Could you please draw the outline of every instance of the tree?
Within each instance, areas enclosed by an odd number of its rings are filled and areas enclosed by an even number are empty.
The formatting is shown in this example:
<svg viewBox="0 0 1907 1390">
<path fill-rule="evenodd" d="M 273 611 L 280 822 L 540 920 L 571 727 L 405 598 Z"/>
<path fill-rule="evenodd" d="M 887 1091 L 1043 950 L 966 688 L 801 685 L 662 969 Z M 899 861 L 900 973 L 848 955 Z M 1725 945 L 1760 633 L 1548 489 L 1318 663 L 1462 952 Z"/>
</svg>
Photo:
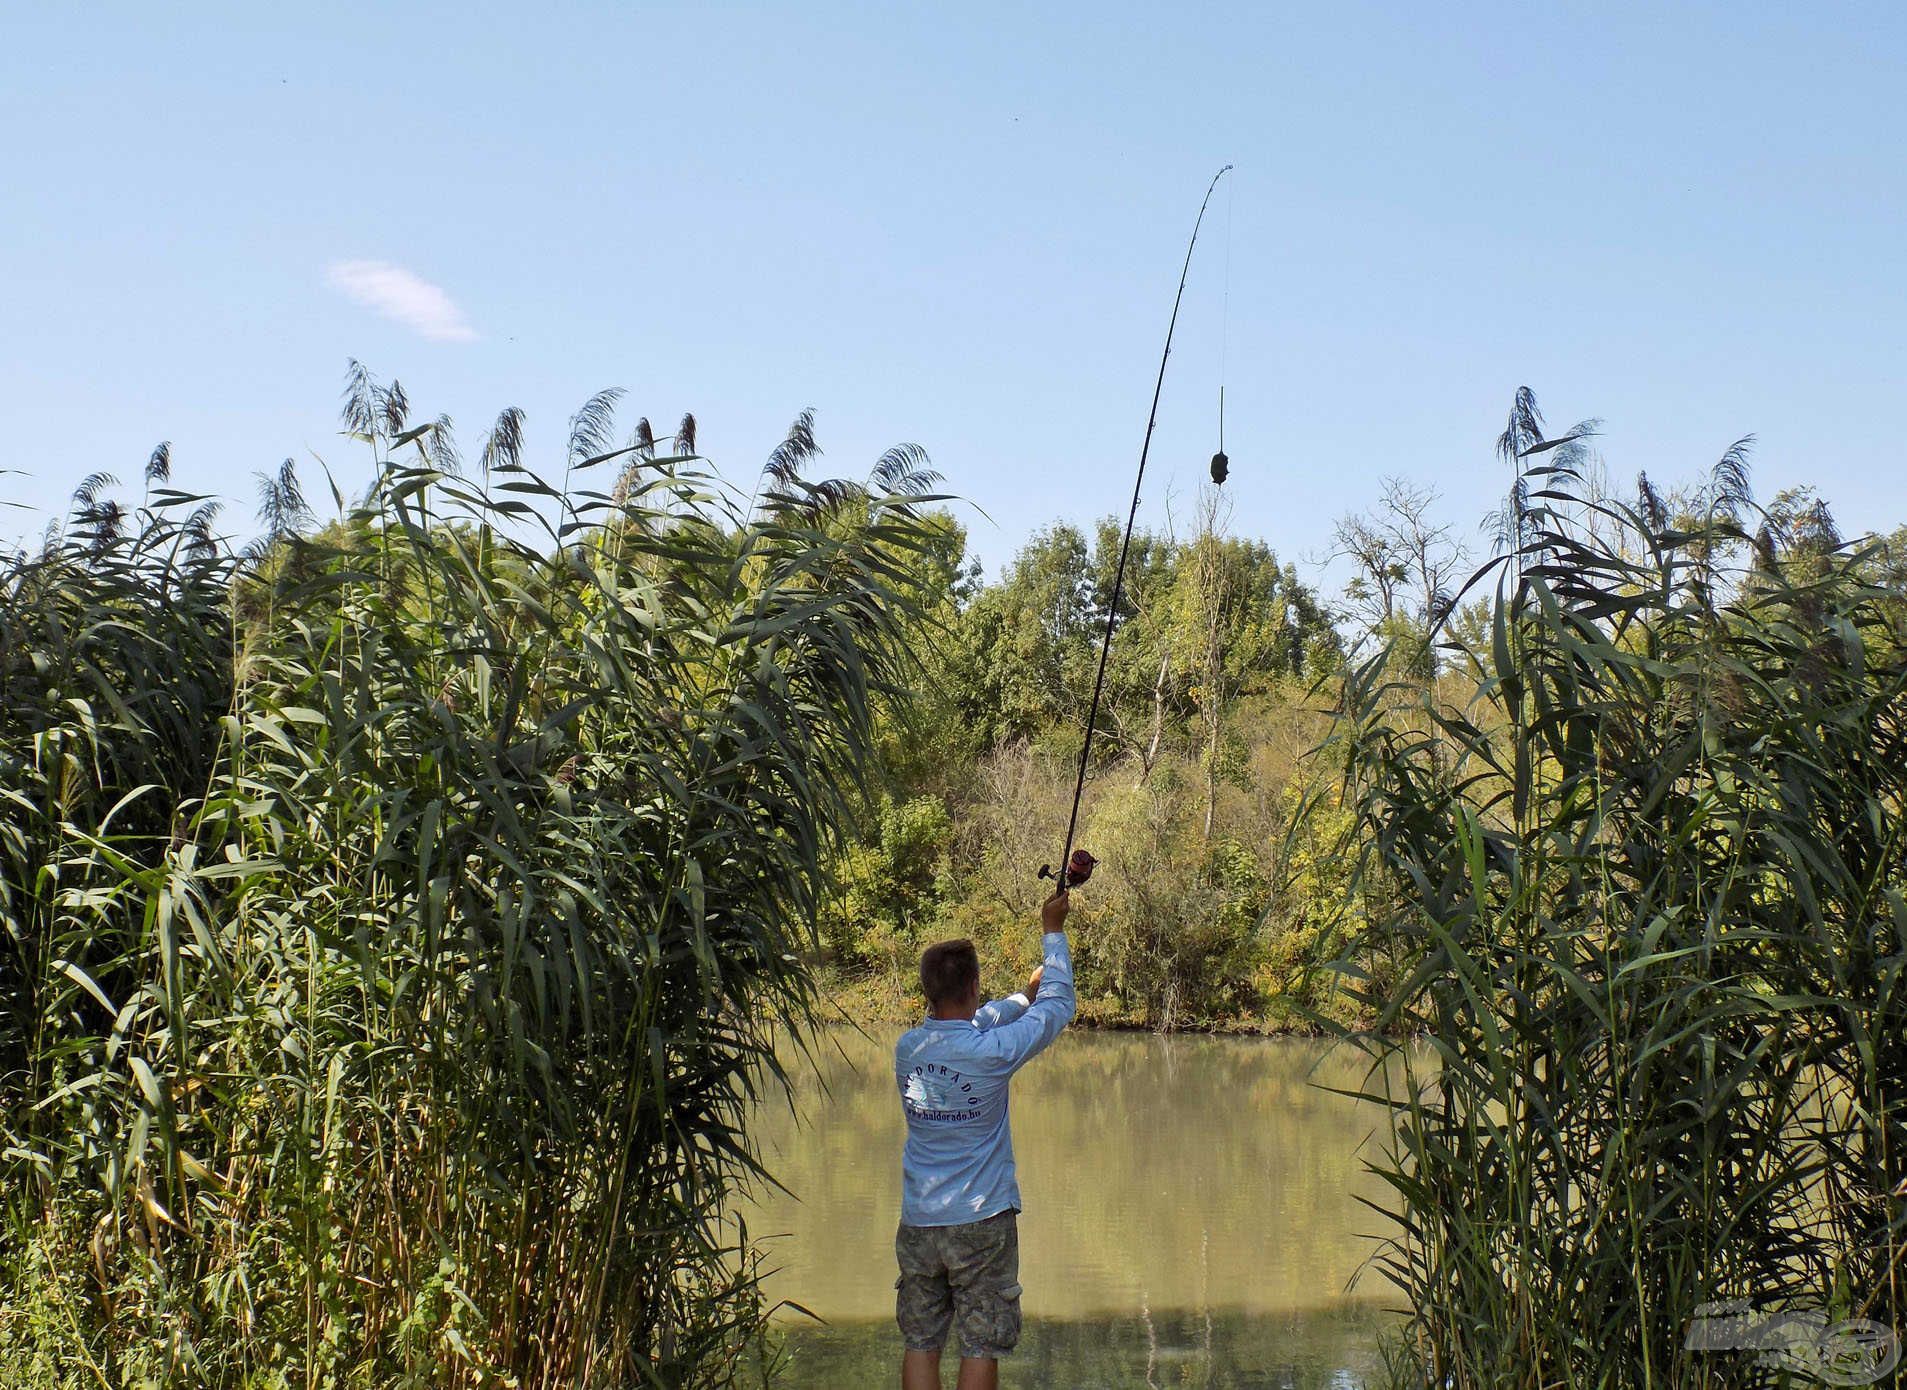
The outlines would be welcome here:
<svg viewBox="0 0 1907 1390">
<path fill-rule="evenodd" d="M 1398 477 L 1386 477 L 1376 506 L 1370 512 L 1345 514 L 1334 526 L 1334 557 L 1350 560 L 1355 570 L 1344 591 L 1358 630 L 1357 643 L 1403 639 L 1398 645 L 1413 669 L 1426 677 L 1435 674 L 1434 631 L 1447 615 L 1466 555 L 1464 547 L 1453 539 L 1450 525 L 1433 520 L 1439 495 L 1434 488 L 1412 484 Z"/>
</svg>

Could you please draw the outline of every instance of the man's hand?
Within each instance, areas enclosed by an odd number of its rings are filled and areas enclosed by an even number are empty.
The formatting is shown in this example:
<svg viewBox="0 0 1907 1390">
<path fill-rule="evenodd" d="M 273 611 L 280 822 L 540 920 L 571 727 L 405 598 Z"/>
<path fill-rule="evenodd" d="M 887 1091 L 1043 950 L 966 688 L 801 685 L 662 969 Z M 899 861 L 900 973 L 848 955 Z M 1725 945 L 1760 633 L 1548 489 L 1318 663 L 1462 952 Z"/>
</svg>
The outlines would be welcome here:
<svg viewBox="0 0 1907 1390">
<path fill-rule="evenodd" d="M 1043 964 L 1034 969 L 1029 976 L 1023 992 L 1029 1001 L 1037 998 L 1038 992 L 1043 976 Z"/>
<path fill-rule="evenodd" d="M 1046 933 L 1061 932 L 1070 909 L 1069 893 L 1061 891 L 1043 904 L 1041 911 L 1042 930 Z"/>
</svg>

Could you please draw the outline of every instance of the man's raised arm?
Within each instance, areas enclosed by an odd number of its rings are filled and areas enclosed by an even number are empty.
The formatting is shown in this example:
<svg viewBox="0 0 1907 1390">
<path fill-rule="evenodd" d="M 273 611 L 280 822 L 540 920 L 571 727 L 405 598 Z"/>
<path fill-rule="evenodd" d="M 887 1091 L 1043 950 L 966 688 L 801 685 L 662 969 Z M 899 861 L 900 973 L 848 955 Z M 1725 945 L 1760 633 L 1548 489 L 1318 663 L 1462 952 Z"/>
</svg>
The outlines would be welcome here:
<svg viewBox="0 0 1907 1390">
<path fill-rule="evenodd" d="M 1063 926 L 1070 906 L 1067 893 L 1061 892 L 1042 906 L 1042 961 L 1037 995 L 1017 1019 L 985 1029 L 981 1053 L 1013 1072 L 1050 1044 L 1077 1013 L 1070 948 Z"/>
</svg>

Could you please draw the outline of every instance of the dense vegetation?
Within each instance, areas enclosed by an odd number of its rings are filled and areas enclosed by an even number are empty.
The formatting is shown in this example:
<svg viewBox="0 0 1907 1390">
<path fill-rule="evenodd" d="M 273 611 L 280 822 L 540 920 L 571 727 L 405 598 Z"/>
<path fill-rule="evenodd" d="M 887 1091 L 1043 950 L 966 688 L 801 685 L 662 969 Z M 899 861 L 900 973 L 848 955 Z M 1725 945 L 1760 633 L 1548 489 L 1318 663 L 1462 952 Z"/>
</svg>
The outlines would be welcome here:
<svg viewBox="0 0 1907 1390">
<path fill-rule="evenodd" d="M 1439 669 L 1430 633 L 1447 609 L 1465 547 L 1433 517 L 1435 493 L 1388 478 L 1369 513 L 1346 516 L 1322 542 L 1348 565 L 1348 585 L 1330 601 L 1264 544 L 1230 535 L 1225 494 L 1202 486 L 1185 527 L 1137 532 L 1123 588 L 1079 834 L 1104 864 L 1076 906 L 1082 1015 L 1088 1022 L 1156 1028 L 1284 1029 L 1353 1018 L 1356 1004 L 1313 966 L 1323 924 L 1340 923 L 1351 876 L 1335 845 L 1348 821 L 1316 804 L 1332 780 L 1307 754 L 1326 736 L 1336 681 L 1349 656 L 1388 642 L 1414 677 L 1431 682 Z M 909 1017 L 919 1007 L 911 977 L 920 946 L 953 934 L 976 938 L 990 979 L 1006 989 L 1030 967 L 1033 945 L 1021 927 L 1037 909 L 1041 887 L 1032 870 L 1059 854 L 1114 577 L 1121 531 L 1107 518 L 1088 535 L 1063 521 L 1036 532 L 992 583 L 962 562 L 963 537 L 950 524 L 921 578 L 928 618 L 914 637 L 926 669 L 906 705 L 884 709 L 880 789 L 861 816 L 858 842 L 832 862 L 821 918 L 831 990 L 849 993 L 857 1016 Z"/>
<path fill-rule="evenodd" d="M 1331 608 L 1264 544 L 1226 535 L 1219 495 L 1205 491 L 1190 536 L 1142 531 L 1134 538 L 1079 836 L 1106 864 L 1078 903 L 1082 1011 L 1087 1020 L 1157 1026 L 1262 1026 L 1296 1023 L 1302 1003 L 1324 1004 L 1299 967 L 1342 882 L 1306 838 L 1289 844 L 1305 753 L 1324 733 L 1325 709 L 1309 690 L 1340 667 L 1344 648 Z M 941 936 L 974 936 L 1002 988 L 1027 969 L 1035 945 L 1024 930 L 1042 895 L 1034 869 L 1059 855 L 1121 536 L 1109 520 L 1090 538 L 1063 522 L 1035 534 L 995 582 L 984 584 L 959 562 L 960 534 L 949 530 L 942 560 L 926 578 L 932 621 L 917 634 L 925 670 L 913 700 L 884 721 L 883 784 L 857 845 L 833 863 L 822 918 L 829 965 L 865 1006 L 898 1018 L 917 1008 L 910 976 L 920 945 Z"/>
<path fill-rule="evenodd" d="M 1551 441 L 1525 394 L 1499 446 L 1520 469 L 1475 637 L 1448 645 L 1461 685 L 1427 685 L 1380 651 L 1343 680 L 1333 741 L 1360 904 L 1343 959 L 1375 1024 L 1373 1090 L 1397 1118 L 1392 1144 L 1374 1163 L 1393 1188 L 1398 1233 L 1384 1262 L 1412 1311 L 1403 1382 L 1459 1386 L 1773 1385 L 1780 1377 L 1867 1384 L 1888 1369 L 1891 1330 L 1907 1329 L 1907 698 L 1907 616 L 1899 540 L 1843 545 L 1825 507 L 1800 494 L 1756 510 L 1739 446 L 1678 501 L 1643 481 L 1626 501 L 1596 484 L 1581 428 Z M 1688 1344 L 1698 1308 L 1738 1300 L 1736 1310 L 1797 1319 L 1762 1353 Z"/>
<path fill-rule="evenodd" d="M 526 467 L 522 416 L 507 410 L 466 469 L 445 420 L 415 426 L 402 391 L 353 372 L 345 419 L 372 481 L 317 525 L 289 465 L 264 479 L 263 535 L 239 551 L 156 451 L 137 504 L 96 475 L 43 546 L 0 565 L 0 1173 L 0 1381 L 12 1385 L 723 1386 L 763 1375 L 757 1250 L 727 1200 L 753 1166 L 745 1106 L 817 1015 L 913 1012 L 912 965 L 924 941 L 971 934 L 1001 986 L 1030 966 L 1038 863 L 1057 856 L 1119 537 L 1053 524 L 984 583 L 916 448 L 891 450 L 863 483 L 805 480 L 819 450 L 804 414 L 743 501 L 696 457 L 692 419 L 666 444 L 644 422 L 618 447 L 609 392 L 577 413 L 554 481 Z M 1201 490 L 1188 523 L 1136 538 L 1081 827 L 1104 864 L 1076 910 L 1084 1017 L 1156 1027 L 1336 1027 L 1373 1051 L 1396 1133 L 1374 1163 L 1393 1186 L 1398 1233 L 1385 1262 L 1415 1310 L 1399 1365 L 1457 1386 L 1739 1382 L 1758 1368 L 1681 1345 L 1695 1308 L 1729 1297 L 1817 1305 L 1846 1326 L 1901 1326 L 1906 1053 L 1907 542 L 1840 539 L 1828 509 L 1804 490 L 1755 506 L 1742 448 L 1681 490 L 1610 488 L 1581 428 L 1551 440 L 1525 392 L 1498 447 L 1517 469 L 1476 578 L 1426 492 L 1394 480 L 1329 538 L 1351 581 L 1328 600 L 1262 544 L 1229 535 L 1222 494 Z"/>
<path fill-rule="evenodd" d="M 717 1386 L 754 1373 L 761 1308 L 749 1235 L 721 1218 L 731 1187 L 753 1164 L 741 1123 L 750 1091 L 777 1072 L 771 1037 L 806 1019 L 818 868 L 872 755 L 872 703 L 896 692 L 916 554 L 934 534 L 916 501 L 932 480 L 911 446 L 882 457 L 866 484 L 803 481 L 814 439 L 803 416 L 744 505 L 697 464 L 692 418 L 669 446 L 641 423 L 626 446 L 611 443 L 613 393 L 594 398 L 573 421 L 559 484 L 528 470 L 519 413 L 505 412 L 467 473 L 444 422 L 412 426 L 403 392 L 353 373 L 345 421 L 374 472 L 366 494 L 315 531 L 290 465 L 265 480 L 265 534 L 242 554 L 220 542 L 213 505 L 174 488 L 166 450 L 154 453 L 136 505 L 103 476 L 86 480 L 69 525 L 0 570 L 0 1234 L 0 1384 L 37 1386 Z"/>
</svg>

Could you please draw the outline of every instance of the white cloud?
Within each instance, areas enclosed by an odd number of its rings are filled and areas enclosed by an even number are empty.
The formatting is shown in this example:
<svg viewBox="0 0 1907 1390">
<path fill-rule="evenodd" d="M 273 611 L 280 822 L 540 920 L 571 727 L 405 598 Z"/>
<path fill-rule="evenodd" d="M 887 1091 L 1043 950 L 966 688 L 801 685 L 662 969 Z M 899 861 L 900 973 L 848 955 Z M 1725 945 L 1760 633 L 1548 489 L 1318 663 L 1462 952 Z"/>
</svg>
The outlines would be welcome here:
<svg viewBox="0 0 1907 1390">
<path fill-rule="evenodd" d="M 353 260 L 333 263 L 327 270 L 328 283 L 354 301 L 408 327 L 430 340 L 448 342 L 473 342 L 479 336 L 444 290 L 399 266 L 379 261 Z"/>
</svg>

